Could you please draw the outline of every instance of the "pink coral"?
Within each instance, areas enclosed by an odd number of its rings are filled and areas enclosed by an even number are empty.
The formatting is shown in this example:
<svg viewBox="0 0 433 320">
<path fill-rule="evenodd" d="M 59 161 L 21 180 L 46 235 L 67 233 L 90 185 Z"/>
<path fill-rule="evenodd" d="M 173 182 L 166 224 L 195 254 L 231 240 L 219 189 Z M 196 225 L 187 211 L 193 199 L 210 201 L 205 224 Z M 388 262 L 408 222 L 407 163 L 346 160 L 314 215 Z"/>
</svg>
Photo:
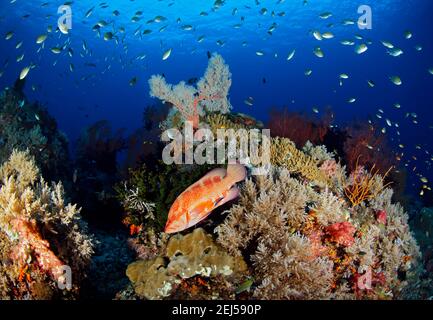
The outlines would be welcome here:
<svg viewBox="0 0 433 320">
<path fill-rule="evenodd" d="M 354 226 L 353 226 L 348 222 L 342 222 L 340 223 L 335 223 L 325 228 L 327 233 L 331 240 L 332 241 L 340 245 L 347 247 L 351 246 L 354 242 L 354 234 L 356 230 Z"/>
<path fill-rule="evenodd" d="M 330 177 L 335 176 L 337 172 L 338 166 L 337 162 L 333 159 L 328 159 L 330 160 L 325 160 L 321 166 L 320 165 L 320 170 L 325 173 L 326 176 Z"/>
<path fill-rule="evenodd" d="M 387 221 L 387 214 L 385 210 L 380 210 L 376 212 L 376 220 L 380 223 L 385 225 Z"/>
<path fill-rule="evenodd" d="M 322 231 L 318 230 L 312 230 L 307 236 L 311 244 L 311 248 L 313 255 L 312 254 L 312 259 L 314 259 L 323 255 L 326 254 L 327 250 L 328 250 L 322 243 L 322 238 L 323 234 Z"/>
</svg>

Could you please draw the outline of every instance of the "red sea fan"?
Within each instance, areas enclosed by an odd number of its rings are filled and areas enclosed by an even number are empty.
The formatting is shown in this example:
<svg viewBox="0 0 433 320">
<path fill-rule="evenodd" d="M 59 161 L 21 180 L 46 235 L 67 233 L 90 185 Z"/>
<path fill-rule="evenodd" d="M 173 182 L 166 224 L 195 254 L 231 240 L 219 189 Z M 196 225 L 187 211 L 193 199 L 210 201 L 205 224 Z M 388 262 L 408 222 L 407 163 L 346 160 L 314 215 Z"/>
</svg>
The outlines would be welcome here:
<svg viewBox="0 0 433 320">
<path fill-rule="evenodd" d="M 289 111 L 287 107 L 283 109 L 273 109 L 270 113 L 268 126 L 271 132 L 271 136 L 275 136 L 288 138 L 294 142 L 299 147 L 303 147 L 308 140 L 314 144 L 319 144 L 323 143 L 325 136 L 328 132 L 332 117 L 330 111 L 320 120 L 314 120 L 305 115 L 298 113 Z"/>
<path fill-rule="evenodd" d="M 348 170 L 352 171 L 356 169 L 357 165 L 371 169 L 374 164 L 379 173 L 384 173 L 391 167 L 395 165 L 394 157 L 388 145 L 385 135 L 378 132 L 371 124 L 363 124 L 361 125 L 355 125 L 345 129 L 348 137 L 344 143 L 344 157 Z"/>
</svg>

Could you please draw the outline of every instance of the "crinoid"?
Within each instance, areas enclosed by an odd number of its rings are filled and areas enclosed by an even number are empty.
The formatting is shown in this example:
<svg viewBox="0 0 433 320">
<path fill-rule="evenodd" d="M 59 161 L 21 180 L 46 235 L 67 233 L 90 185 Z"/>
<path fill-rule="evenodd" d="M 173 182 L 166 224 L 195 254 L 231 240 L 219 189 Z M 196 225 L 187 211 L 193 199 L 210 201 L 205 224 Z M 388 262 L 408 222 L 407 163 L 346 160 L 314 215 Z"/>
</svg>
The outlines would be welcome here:
<svg viewBox="0 0 433 320">
<path fill-rule="evenodd" d="M 380 170 L 376 169 L 376 165 L 373 165 L 370 172 L 365 171 L 363 167 L 358 165 L 359 157 L 358 157 L 355 171 L 352 173 L 348 183 L 347 181 L 342 184 L 344 188 L 344 192 L 346 196 L 351 203 L 353 208 L 359 205 L 364 201 L 373 199 L 384 189 L 389 186 L 393 182 L 384 183 L 386 178 L 390 172 L 394 167 L 390 167 L 386 173 L 382 177 L 379 173 Z"/>
</svg>

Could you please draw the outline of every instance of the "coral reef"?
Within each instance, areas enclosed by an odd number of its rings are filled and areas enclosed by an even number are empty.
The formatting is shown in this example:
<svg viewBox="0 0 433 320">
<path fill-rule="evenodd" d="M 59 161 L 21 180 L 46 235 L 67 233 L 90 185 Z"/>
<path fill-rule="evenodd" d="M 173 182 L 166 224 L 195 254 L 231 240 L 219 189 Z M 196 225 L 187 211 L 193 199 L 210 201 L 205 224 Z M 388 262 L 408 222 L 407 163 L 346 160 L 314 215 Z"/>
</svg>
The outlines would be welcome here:
<svg viewBox="0 0 433 320">
<path fill-rule="evenodd" d="M 44 107 L 36 103 L 31 104 L 26 99 L 21 90 L 23 85 L 16 85 L 13 88 L 7 89 L 0 94 L 0 163 L 6 162 L 13 149 L 24 150 L 28 150 L 35 158 L 35 160 L 43 175 L 47 181 L 54 181 L 70 179 L 72 174 L 69 170 L 70 162 L 68 151 L 68 144 L 66 136 L 58 130 L 56 122 L 48 113 Z"/>
<path fill-rule="evenodd" d="M 168 84 L 163 76 L 159 75 L 152 76 L 149 81 L 150 91 L 150 96 L 158 98 L 173 105 L 175 109 L 168 117 L 175 117 L 176 113 L 180 113 L 183 121 L 192 121 L 194 129 L 199 127 L 200 117 L 204 116 L 206 112 L 216 112 L 227 113 L 231 110 L 231 105 L 227 97 L 231 84 L 231 75 L 228 67 L 220 55 L 214 54 L 209 60 L 207 69 L 203 78 L 198 81 L 196 88 L 187 84 L 183 81 L 174 86 Z M 176 127 L 174 120 L 165 127 Z"/>
<path fill-rule="evenodd" d="M 239 273 L 246 272 L 246 265 L 242 258 L 238 257 L 233 257 L 224 252 L 220 247 L 215 244 L 211 236 L 205 233 L 203 229 L 199 228 L 186 236 L 179 235 L 172 237 L 168 242 L 164 256 L 159 256 L 151 260 L 139 260 L 129 265 L 126 272 L 134 287 L 136 294 L 141 297 L 148 299 L 158 299 L 170 296 L 178 285 L 182 283 L 183 279 L 189 279 L 197 276 L 201 276 L 207 278 L 219 275 L 226 276 L 234 276 Z"/>
<path fill-rule="evenodd" d="M 371 130 L 371 126 L 353 126 L 343 130 L 329 126 L 333 117 L 330 112 L 319 122 L 286 110 L 272 112 L 269 124 L 271 131 L 271 170 L 267 175 L 249 177 L 243 186 L 239 200 L 217 219 L 213 216 L 210 222 L 201 226 L 207 230 L 215 227 L 217 246 L 215 250 L 224 256 L 225 265 L 233 265 L 233 261 L 243 261 L 235 280 L 225 276 L 225 272 L 217 271 L 217 264 L 202 257 L 206 250 L 213 252 L 213 238 L 200 229 L 170 238 L 161 231 L 170 205 L 181 191 L 211 168 L 200 166 L 179 167 L 145 163 L 140 169 L 131 171 L 129 180 L 117 189 L 126 212 L 125 223 L 129 226 L 132 237 L 128 242 L 142 259 L 129 265 L 127 274 L 132 284 L 119 294 L 118 298 L 175 299 L 228 298 L 255 299 L 407 299 L 425 297 L 431 282 L 423 271 L 420 252 L 408 224 L 408 216 L 401 205 L 393 201 L 393 191 L 390 187 L 391 167 L 390 154 L 386 153 L 384 159 L 377 159 L 377 150 L 386 151 L 386 142 Z M 261 123 L 246 115 L 229 113 L 229 109 L 207 108 L 201 102 L 199 90 L 183 83 L 172 88 L 162 77 L 153 77 L 150 81 L 152 95 L 171 103 L 174 107 L 160 126 L 181 128 L 185 120 L 193 120 L 195 129 L 208 127 L 215 135 L 218 129 L 262 129 Z M 220 106 L 220 95 L 210 96 Z"/>
<path fill-rule="evenodd" d="M 352 208 L 342 192 L 336 194 L 326 189 L 319 190 L 292 177 L 286 169 L 275 168 L 271 174 L 248 180 L 241 194 L 239 203 L 231 208 L 225 222 L 216 228 L 218 242 L 233 255 L 245 257 L 251 267 L 256 287 L 253 292 L 254 297 L 264 299 L 376 299 L 403 298 L 404 288 L 417 280 L 419 251 L 415 241 L 410 232 L 407 222 L 407 217 L 400 205 L 391 203 L 392 189 L 386 188 L 366 205 Z M 379 209 L 387 212 L 386 224 L 376 216 Z"/>
<path fill-rule="evenodd" d="M 9 159 L 0 168 L 0 214 L 1 252 L 5 262 L 0 265 L 0 297 L 15 299 L 36 299 L 49 297 L 38 295 L 42 292 L 50 293 L 50 296 L 70 297 L 78 294 L 79 284 L 83 277 L 93 252 L 92 238 L 87 234 L 87 226 L 80 218 L 80 211 L 75 205 L 67 204 L 64 197 L 63 187 L 61 183 L 55 184 L 51 187 L 44 181 L 36 164 L 29 152 L 21 152 L 14 150 Z M 56 285 L 66 280 L 63 275 L 63 266 L 70 267 L 73 277 L 73 282 L 65 293 Z"/>
</svg>

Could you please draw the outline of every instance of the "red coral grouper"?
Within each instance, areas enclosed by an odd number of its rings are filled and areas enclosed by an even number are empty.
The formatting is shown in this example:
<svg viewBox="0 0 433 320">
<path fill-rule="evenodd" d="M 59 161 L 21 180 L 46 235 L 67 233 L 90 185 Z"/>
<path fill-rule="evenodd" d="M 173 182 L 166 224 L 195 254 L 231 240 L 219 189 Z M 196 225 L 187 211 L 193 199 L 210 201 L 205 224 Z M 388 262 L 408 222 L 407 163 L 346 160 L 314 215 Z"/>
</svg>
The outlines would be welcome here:
<svg viewBox="0 0 433 320">
<path fill-rule="evenodd" d="M 165 228 L 165 233 L 173 233 L 182 231 L 195 225 L 207 217 L 214 209 L 239 196 L 239 190 L 234 184 L 246 179 L 246 170 L 244 166 L 240 164 L 229 164 L 227 170 L 223 168 L 214 169 L 208 173 L 203 177 L 185 190 L 174 202 L 169 212 L 167 222 Z"/>
</svg>

